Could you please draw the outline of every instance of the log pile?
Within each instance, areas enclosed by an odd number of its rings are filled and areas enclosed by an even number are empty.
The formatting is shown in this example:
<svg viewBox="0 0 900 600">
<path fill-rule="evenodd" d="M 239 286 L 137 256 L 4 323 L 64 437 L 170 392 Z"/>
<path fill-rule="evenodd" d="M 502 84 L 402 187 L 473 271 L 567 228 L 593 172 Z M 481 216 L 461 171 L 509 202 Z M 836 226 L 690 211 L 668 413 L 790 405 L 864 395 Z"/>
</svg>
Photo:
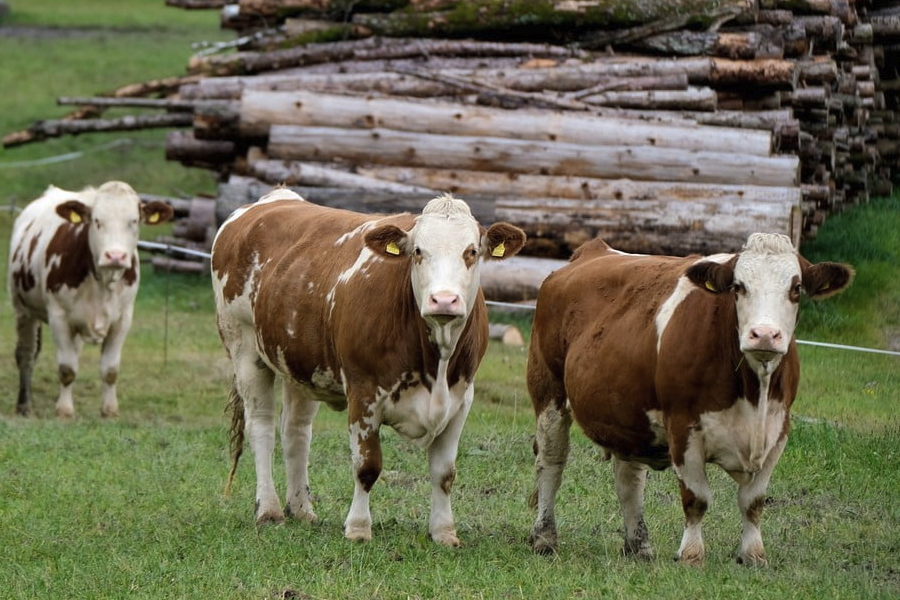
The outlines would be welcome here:
<svg viewBox="0 0 900 600">
<path fill-rule="evenodd" d="M 239 33 L 234 43 L 210 47 L 191 57 L 186 76 L 129 86 L 94 98 L 64 98 L 59 101 L 80 107 L 67 119 L 42 123 L 3 138 L 7 147 L 65 133 L 144 126 L 168 127 L 166 158 L 219 173 L 218 220 L 241 203 L 253 201 L 272 185 L 284 183 L 314 202 L 366 211 L 418 210 L 430 195 L 449 190 L 469 200 L 482 223 L 508 219 L 530 234 L 526 254 L 562 258 L 595 234 L 626 251 L 679 254 L 737 249 L 751 230 L 788 233 L 797 244 L 813 236 L 827 215 L 889 192 L 900 174 L 900 1 L 836 0 L 542 0 L 364 0 L 352 3 L 334 0 L 165 0 L 172 7 L 221 10 L 221 25 Z M 108 106 L 141 108 L 129 121 L 101 118 Z"/>
</svg>

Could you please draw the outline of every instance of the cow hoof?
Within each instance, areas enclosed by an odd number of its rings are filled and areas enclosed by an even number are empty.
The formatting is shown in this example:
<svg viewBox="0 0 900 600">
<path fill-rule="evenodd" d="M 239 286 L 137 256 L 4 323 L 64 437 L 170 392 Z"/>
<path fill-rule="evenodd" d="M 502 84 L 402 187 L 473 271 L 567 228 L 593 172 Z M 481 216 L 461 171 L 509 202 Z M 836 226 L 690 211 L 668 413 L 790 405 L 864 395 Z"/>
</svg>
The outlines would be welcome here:
<svg viewBox="0 0 900 600">
<path fill-rule="evenodd" d="M 294 510 L 288 505 L 285 510 L 287 518 L 294 520 L 311 523 L 316 523 L 318 519 L 317 515 L 312 510 L 304 509 Z"/>
<path fill-rule="evenodd" d="M 675 561 L 693 567 L 703 567 L 705 559 L 704 553 L 690 553 L 684 552 L 679 556 L 675 556 Z"/>
<path fill-rule="evenodd" d="M 371 526 L 367 525 L 356 525 L 348 524 L 345 528 L 345 536 L 348 540 L 360 542 L 367 542 L 371 540 L 372 535 L 371 530 Z"/>
<path fill-rule="evenodd" d="M 107 408 L 105 407 L 101 409 L 101 417 L 106 418 L 115 418 L 119 416 L 118 408 Z"/>
<path fill-rule="evenodd" d="M 441 531 L 433 532 L 431 537 L 436 542 L 444 546 L 457 548 L 461 546 L 461 544 L 456 534 L 455 530 L 445 530 Z"/>
<path fill-rule="evenodd" d="M 549 555 L 557 553 L 558 549 L 558 544 L 556 535 L 540 534 L 542 535 L 533 535 L 531 539 L 531 545 L 534 553 L 542 555 Z"/>
<path fill-rule="evenodd" d="M 56 408 L 55 414 L 58 419 L 66 420 L 70 420 L 74 419 L 75 415 L 74 410 L 66 408 Z"/>
<path fill-rule="evenodd" d="M 284 514 L 280 507 L 277 503 L 265 507 L 257 500 L 255 513 L 256 515 L 256 524 L 257 528 L 270 524 L 279 524 L 283 523 L 285 519 Z"/>
<path fill-rule="evenodd" d="M 16 414 L 20 416 L 27 417 L 31 416 L 31 411 L 30 406 L 26 405 L 16 405 Z"/>
<path fill-rule="evenodd" d="M 623 554 L 628 557 L 649 561 L 654 558 L 654 553 L 651 547 L 647 544 L 634 545 L 626 543 L 623 549 Z"/>
<path fill-rule="evenodd" d="M 768 561 L 764 552 L 755 552 L 751 553 L 742 553 L 737 558 L 737 563 L 743 565 L 751 567 L 764 567 L 768 565 Z"/>
</svg>

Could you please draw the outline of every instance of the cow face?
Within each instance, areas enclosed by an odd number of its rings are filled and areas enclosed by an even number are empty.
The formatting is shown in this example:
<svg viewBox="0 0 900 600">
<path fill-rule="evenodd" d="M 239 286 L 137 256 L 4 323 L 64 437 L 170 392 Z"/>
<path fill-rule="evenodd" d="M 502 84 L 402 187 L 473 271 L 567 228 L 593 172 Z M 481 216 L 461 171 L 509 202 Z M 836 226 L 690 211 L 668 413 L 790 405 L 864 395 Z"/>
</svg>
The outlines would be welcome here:
<svg viewBox="0 0 900 600">
<path fill-rule="evenodd" d="M 853 278 L 853 270 L 849 266 L 828 262 L 812 265 L 796 253 L 788 237 L 783 235 L 755 233 L 750 235 L 741 252 L 724 264 L 708 261 L 698 263 L 689 268 L 686 274 L 693 283 L 705 290 L 714 293 L 729 293 L 734 294 L 740 350 L 753 366 L 771 372 L 786 352 L 793 337 L 799 310 L 800 297 L 804 292 L 815 300 L 838 293 L 847 287 Z"/>
<path fill-rule="evenodd" d="M 480 282 L 480 265 L 482 259 L 501 259 L 515 254 L 524 245 L 525 235 L 520 229 L 505 223 L 496 223 L 486 231 L 479 226 L 466 203 L 449 195 L 445 195 L 431 200 L 408 232 L 392 225 L 378 227 L 366 234 L 366 243 L 376 254 L 391 259 L 403 258 L 410 261 L 413 293 L 421 315 L 429 324 L 438 327 L 455 322 L 462 323 L 469 315 L 477 300 Z"/>
<path fill-rule="evenodd" d="M 158 224 L 169 220 L 174 213 L 170 205 L 157 201 L 144 204 L 129 185 L 123 182 L 109 181 L 93 191 L 93 201 L 69 200 L 57 205 L 56 210 L 58 215 L 73 225 L 83 225 L 88 227 L 88 243 L 94 264 L 95 271 L 102 280 L 109 283 L 118 281 L 126 271 L 132 268 L 139 232 L 140 221 L 150 224 Z"/>
</svg>

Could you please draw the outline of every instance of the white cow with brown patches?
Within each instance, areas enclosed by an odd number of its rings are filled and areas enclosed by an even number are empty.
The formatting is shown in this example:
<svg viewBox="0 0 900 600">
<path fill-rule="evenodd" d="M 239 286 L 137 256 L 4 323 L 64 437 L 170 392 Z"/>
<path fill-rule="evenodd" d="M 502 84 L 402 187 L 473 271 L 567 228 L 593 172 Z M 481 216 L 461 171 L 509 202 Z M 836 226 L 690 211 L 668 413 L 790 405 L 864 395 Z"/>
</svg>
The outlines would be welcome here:
<svg viewBox="0 0 900 600">
<path fill-rule="evenodd" d="M 652 552 L 643 518 L 643 496 L 647 470 L 672 467 L 677 475 L 686 525 L 676 557 L 687 564 L 702 564 L 705 552 L 700 523 L 712 498 L 705 464 L 717 464 L 736 481 L 743 526 L 738 560 L 746 564 L 765 564 L 766 557 L 759 526 L 767 485 L 787 441 L 790 411 L 799 383 L 799 361 L 794 336 L 802 293 L 818 300 L 839 292 L 851 282 L 854 272 L 846 265 L 827 262 L 814 265 L 796 253 L 786 235 L 752 234 L 739 254 L 679 258 L 623 254 L 597 239 L 580 247 L 569 264 L 547 277 L 538 295 L 527 368 L 527 381 L 537 418 L 536 451 L 537 514 L 531 537 L 534 550 L 543 554 L 558 549 L 554 504 L 569 450 L 569 430 L 574 419 L 589 438 L 612 453 L 617 492 L 625 524 L 625 553 L 650 558 Z"/>
<path fill-rule="evenodd" d="M 373 216 L 321 207 L 307 202 L 287 189 L 280 188 L 232 214 L 217 233 L 212 252 L 212 269 L 219 333 L 235 370 L 232 394 L 234 473 L 246 433 L 254 456 L 257 479 L 256 522 L 281 521 L 287 516 L 315 522 L 308 477 L 308 466 L 312 421 L 322 401 L 336 409 L 347 409 L 355 491 L 345 523 L 345 537 L 355 540 L 371 539 L 370 491 L 382 469 L 379 428 L 386 424 L 427 450 L 432 484 L 432 503 L 429 530 L 434 541 L 450 546 L 459 546 L 450 504 L 458 441 L 474 395 L 473 378 L 488 344 L 487 313 L 479 282 L 481 261 L 512 256 L 524 245 L 525 233 L 509 224 L 496 223 L 486 230 L 476 222 L 465 203 L 448 195 L 431 200 L 420 215 Z M 282 509 L 272 477 L 276 411 L 273 387 L 276 375 L 282 378 L 283 401 L 281 433 L 287 479 L 286 510 Z"/>
<path fill-rule="evenodd" d="M 160 224 L 173 216 L 172 207 L 163 202 L 143 203 L 131 187 L 122 182 L 110 181 L 99 187 L 72 192 L 50 185 L 41 197 L 29 204 L 16 219 L 11 238 L 8 278 L 9 293 L 16 316 L 17 343 L 15 353 L 21 379 L 16 412 L 27 416 L 31 410 L 31 381 L 34 362 L 40 347 L 41 323 L 49 323 L 56 348 L 60 385 L 55 414 L 61 417 L 74 417 L 73 385 L 78 371 L 78 360 L 83 341 L 102 344 L 100 374 L 103 382 L 101 415 L 114 417 L 119 411 L 116 389 L 122 347 L 130 327 L 140 276 L 137 248 L 139 223 Z"/>
</svg>

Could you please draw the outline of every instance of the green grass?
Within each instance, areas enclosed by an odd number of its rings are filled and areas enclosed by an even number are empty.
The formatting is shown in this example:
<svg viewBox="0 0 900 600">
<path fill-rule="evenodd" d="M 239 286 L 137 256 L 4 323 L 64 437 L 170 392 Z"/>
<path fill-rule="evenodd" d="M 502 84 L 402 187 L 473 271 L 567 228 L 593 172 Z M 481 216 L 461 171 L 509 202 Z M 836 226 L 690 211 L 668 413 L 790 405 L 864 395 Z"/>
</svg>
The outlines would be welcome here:
<svg viewBox="0 0 900 600">
<path fill-rule="evenodd" d="M 609 466 L 583 435 L 573 430 L 573 450 L 559 496 L 560 555 L 534 557 L 525 542 L 534 515 L 525 502 L 533 484 L 532 436 L 534 420 L 523 380 L 526 350 L 492 344 L 479 373 L 476 403 L 462 437 L 453 505 L 463 549 L 438 548 L 427 536 L 429 486 L 424 452 L 384 429 L 385 471 L 373 491 L 374 540 L 367 544 L 348 543 L 341 534 L 352 491 L 345 413 L 321 410 L 315 425 L 311 474 L 320 522 L 255 529 L 252 518 L 255 477 L 249 451 L 242 460 L 232 495 L 222 496 L 229 465 L 224 407 L 231 375 L 217 337 L 209 278 L 159 274 L 145 264 L 134 325 L 124 348 L 120 386 L 121 417 L 113 422 L 99 418 L 98 348 L 86 346 L 75 391 L 76 420 L 62 424 L 53 418 L 57 379 L 49 331 L 35 373 L 35 418 L 13 417 L 17 376 L 13 360 L 14 328 L 5 286 L 0 296 L 0 522 L 0 598 L 302 598 L 306 599 L 435 598 L 896 598 L 898 591 L 900 439 L 895 403 L 900 399 L 899 358 L 801 346 L 803 375 L 790 442 L 773 478 L 762 526 L 771 566 L 752 570 L 733 563 L 741 529 L 733 483 L 715 467 L 709 470 L 715 498 L 705 522 L 707 566 L 693 570 L 671 562 L 680 541 L 682 514 L 673 473 L 651 473 L 647 491 L 647 523 L 658 558 L 642 564 L 621 557 L 622 527 Z M 217 11 L 194 13 L 164 7 L 163 0 L 74 2 L 31 0 L 14 3 L 13 25 L 77 25 L 78 35 L 21 39 L 0 36 L 0 55 L 10 56 L 25 43 L 32 49 L 0 68 L 0 129 L 4 134 L 69 109 L 54 106 L 57 95 L 87 95 L 148 78 L 181 74 L 194 41 L 229 37 L 218 29 Z M 827 220 L 816 241 L 802 248 L 809 259 L 850 261 L 857 269 L 856 283 L 843 295 L 803 309 L 799 338 L 877 347 L 895 343 L 898 328 L 900 199 L 883 199 Z M 4 166 L 99 147 L 120 138 L 112 134 L 64 138 L 0 152 L 0 204 L 23 204 L 51 183 L 72 188 L 116 178 L 131 182 L 139 191 L 179 196 L 213 189 L 211 176 L 164 161 L 164 131 L 126 135 L 134 143 L 43 166 Z M 0 258 L 3 280 L 12 214 L 0 210 Z M 496 316 L 517 323 L 528 335 L 529 316 Z M 276 484 L 284 490 L 284 474 L 277 457 Z"/>
</svg>

